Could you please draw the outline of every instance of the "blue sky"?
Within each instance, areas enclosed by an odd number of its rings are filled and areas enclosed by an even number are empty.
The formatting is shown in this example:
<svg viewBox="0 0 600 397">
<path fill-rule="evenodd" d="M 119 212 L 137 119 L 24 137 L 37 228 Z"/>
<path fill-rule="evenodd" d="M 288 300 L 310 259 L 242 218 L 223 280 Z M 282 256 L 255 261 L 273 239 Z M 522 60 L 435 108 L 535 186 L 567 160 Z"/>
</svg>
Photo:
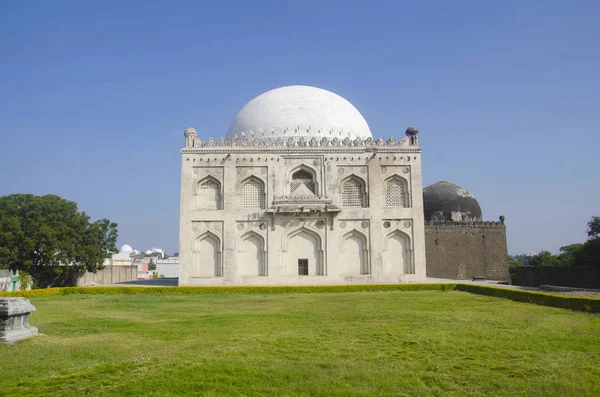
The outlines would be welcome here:
<svg viewBox="0 0 600 397">
<path fill-rule="evenodd" d="M 35 1 L 1 2 L 0 14 L 0 195 L 15 193 L 56 194 L 73 201 L 94 218 L 106 217 L 119 223 L 119 244 L 127 243 L 141 250 L 156 245 L 171 253 L 178 250 L 180 155 L 185 127 L 194 127 L 202 138 L 223 136 L 241 106 L 262 92 L 284 85 L 303 84 L 325 88 L 350 100 L 366 118 L 375 137 L 401 136 L 408 125 L 419 127 L 425 185 L 444 179 L 468 188 L 478 198 L 487 221 L 506 215 L 509 253 L 535 252 L 544 249 L 556 252 L 560 246 L 585 240 L 585 225 L 592 215 L 600 215 L 600 39 L 600 1 L 456 1 L 452 2 L 354 1 L 241 1 L 237 2 L 169 1 Z"/>
</svg>

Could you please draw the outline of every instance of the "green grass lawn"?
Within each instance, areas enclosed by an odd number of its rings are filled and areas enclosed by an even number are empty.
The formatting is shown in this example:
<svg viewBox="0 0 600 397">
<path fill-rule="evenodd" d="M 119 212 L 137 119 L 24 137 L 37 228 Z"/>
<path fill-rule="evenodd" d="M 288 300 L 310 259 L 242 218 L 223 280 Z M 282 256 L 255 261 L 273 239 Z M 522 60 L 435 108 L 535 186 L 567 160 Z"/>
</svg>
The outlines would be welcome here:
<svg viewBox="0 0 600 397">
<path fill-rule="evenodd" d="M 29 319 L 44 335 L 11 345 L 0 345 L 0 395 L 36 396 L 135 395 L 150 396 L 198 395 L 215 396 L 340 396 L 361 395 L 386 396 L 600 396 L 600 315 L 576 312 L 455 291 L 449 292 L 434 291 L 406 292 L 402 291 L 307 294 L 145 295 L 79 295 L 29 298 L 38 310 Z"/>
</svg>

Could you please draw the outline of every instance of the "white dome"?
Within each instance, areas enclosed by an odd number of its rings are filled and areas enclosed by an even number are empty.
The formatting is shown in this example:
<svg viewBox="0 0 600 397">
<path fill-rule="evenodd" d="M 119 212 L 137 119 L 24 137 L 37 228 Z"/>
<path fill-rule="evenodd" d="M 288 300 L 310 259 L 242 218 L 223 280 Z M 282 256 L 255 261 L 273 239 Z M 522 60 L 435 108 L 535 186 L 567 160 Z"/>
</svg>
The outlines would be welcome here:
<svg viewBox="0 0 600 397">
<path fill-rule="evenodd" d="M 372 136 L 369 126 L 358 110 L 349 102 L 337 94 L 318 88 L 307 86 L 286 86 L 263 93 L 246 104 L 234 119 L 227 134 L 227 139 L 248 137 L 249 139 L 258 138 L 281 137 L 325 137 L 332 138 L 337 137 L 341 139 L 348 137 L 352 139 L 359 137 L 364 139 Z"/>
<path fill-rule="evenodd" d="M 121 252 L 131 252 L 133 251 L 132 247 L 126 244 L 122 246 L 121 246 L 119 250 Z"/>
</svg>

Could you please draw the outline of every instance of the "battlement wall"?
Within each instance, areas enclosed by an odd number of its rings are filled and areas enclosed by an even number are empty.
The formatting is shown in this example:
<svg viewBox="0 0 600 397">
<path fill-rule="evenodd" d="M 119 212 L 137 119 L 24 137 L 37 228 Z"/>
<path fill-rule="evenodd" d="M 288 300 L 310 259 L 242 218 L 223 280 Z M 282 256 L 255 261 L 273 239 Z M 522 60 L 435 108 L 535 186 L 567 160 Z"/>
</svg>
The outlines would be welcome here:
<svg viewBox="0 0 600 397">
<path fill-rule="evenodd" d="M 425 240 L 427 277 L 458 279 L 470 279 L 474 277 L 484 277 L 490 280 L 509 280 L 509 264 L 506 239 L 506 225 L 502 222 L 425 222 Z"/>
</svg>

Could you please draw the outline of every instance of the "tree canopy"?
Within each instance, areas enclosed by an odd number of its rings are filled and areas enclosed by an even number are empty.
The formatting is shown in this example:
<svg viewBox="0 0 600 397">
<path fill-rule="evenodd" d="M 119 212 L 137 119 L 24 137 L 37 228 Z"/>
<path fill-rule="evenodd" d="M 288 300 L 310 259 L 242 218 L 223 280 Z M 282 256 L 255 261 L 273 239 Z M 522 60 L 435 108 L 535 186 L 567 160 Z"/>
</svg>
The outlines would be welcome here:
<svg viewBox="0 0 600 397">
<path fill-rule="evenodd" d="M 54 265 L 56 269 L 71 269 L 93 271 L 101 269 L 105 259 L 116 253 L 117 224 L 106 219 L 102 219 L 92 222 L 86 212 L 79 212 L 77 204 L 55 195 L 36 196 L 31 194 L 14 194 L 0 197 L 0 267 L 9 268 L 13 270 L 22 270 L 35 275 L 35 268 Z"/>
<path fill-rule="evenodd" d="M 528 263 L 529 266 L 561 266 L 563 265 L 559 258 L 551 253 L 547 251 L 543 251 L 531 257 Z"/>
<path fill-rule="evenodd" d="M 584 243 L 577 243 L 564 246 L 560 248 L 560 254 L 556 256 L 547 251 L 543 251 L 533 256 L 520 255 L 511 257 L 511 266 L 521 266 L 525 264 L 528 266 L 600 266 L 600 217 L 594 215 L 587 224 L 587 230 L 588 240 Z"/>
<path fill-rule="evenodd" d="M 600 217 L 596 216 L 593 216 L 591 220 L 587 223 L 588 228 L 587 230 L 588 238 L 592 239 L 600 237 Z"/>
</svg>

